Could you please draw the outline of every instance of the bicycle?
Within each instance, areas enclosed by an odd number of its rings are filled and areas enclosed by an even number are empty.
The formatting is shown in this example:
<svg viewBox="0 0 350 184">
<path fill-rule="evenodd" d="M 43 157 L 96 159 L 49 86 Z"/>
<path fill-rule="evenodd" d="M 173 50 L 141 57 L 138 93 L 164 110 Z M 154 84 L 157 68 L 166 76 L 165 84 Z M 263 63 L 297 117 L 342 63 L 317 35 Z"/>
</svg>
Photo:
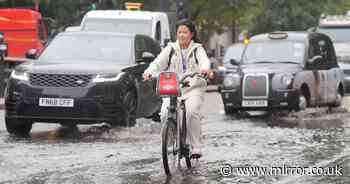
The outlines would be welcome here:
<svg viewBox="0 0 350 184">
<path fill-rule="evenodd" d="M 170 104 L 168 108 L 168 112 L 167 121 L 163 125 L 161 133 L 162 137 L 162 157 L 164 169 L 167 175 L 171 175 L 171 171 L 170 166 L 176 164 L 176 160 L 179 167 L 180 165 L 181 159 L 185 158 L 187 168 L 191 168 L 190 147 L 186 142 L 186 114 L 185 99 L 182 99 L 181 89 L 185 87 L 190 87 L 186 79 L 189 77 L 194 77 L 195 75 L 199 75 L 199 73 L 194 73 L 185 75 L 179 82 L 176 73 L 172 72 L 163 72 L 159 74 L 158 82 L 157 91 L 159 95 L 163 98 L 170 97 Z M 181 119 L 179 120 L 179 114 Z"/>
</svg>

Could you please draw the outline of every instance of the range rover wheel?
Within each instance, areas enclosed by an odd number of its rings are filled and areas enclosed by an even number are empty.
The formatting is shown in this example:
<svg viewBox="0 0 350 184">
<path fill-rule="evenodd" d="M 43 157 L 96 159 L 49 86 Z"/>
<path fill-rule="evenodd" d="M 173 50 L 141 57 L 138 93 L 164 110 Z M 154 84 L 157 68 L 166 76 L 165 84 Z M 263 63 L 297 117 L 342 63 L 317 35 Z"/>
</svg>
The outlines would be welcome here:
<svg viewBox="0 0 350 184">
<path fill-rule="evenodd" d="M 122 124 L 120 125 L 130 127 L 135 125 L 136 123 L 136 119 L 137 101 L 137 96 L 135 90 L 130 90 L 125 93 L 123 101 L 124 107 L 124 114 L 122 122 Z"/>
<path fill-rule="evenodd" d="M 32 122 L 27 121 L 23 120 L 13 119 L 5 118 L 5 123 L 7 131 L 11 134 L 12 134 L 20 136 L 28 136 L 31 130 L 32 126 Z"/>
<path fill-rule="evenodd" d="M 160 111 L 158 111 L 154 113 L 151 117 L 152 121 L 157 122 L 161 122 Z"/>
</svg>

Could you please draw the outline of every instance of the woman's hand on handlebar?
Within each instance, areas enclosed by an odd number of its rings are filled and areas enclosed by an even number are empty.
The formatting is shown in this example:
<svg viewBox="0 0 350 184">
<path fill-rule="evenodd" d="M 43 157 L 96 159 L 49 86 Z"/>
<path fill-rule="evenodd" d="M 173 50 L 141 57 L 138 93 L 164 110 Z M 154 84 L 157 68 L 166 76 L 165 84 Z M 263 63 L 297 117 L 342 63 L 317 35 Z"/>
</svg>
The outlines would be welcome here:
<svg viewBox="0 0 350 184">
<path fill-rule="evenodd" d="M 152 75 L 150 73 L 146 72 L 144 73 L 143 74 L 143 79 L 147 81 L 153 80 L 152 79 Z"/>
<path fill-rule="evenodd" d="M 211 70 L 206 69 L 202 69 L 200 72 L 200 73 L 203 77 L 207 77 L 209 75 L 210 71 Z"/>
</svg>

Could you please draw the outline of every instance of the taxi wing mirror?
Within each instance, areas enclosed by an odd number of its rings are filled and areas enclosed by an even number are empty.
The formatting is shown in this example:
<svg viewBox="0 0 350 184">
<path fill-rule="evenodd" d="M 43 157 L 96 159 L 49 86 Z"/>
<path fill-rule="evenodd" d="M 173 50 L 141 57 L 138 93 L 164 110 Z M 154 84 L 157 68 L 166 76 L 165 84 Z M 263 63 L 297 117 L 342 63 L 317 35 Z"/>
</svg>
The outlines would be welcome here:
<svg viewBox="0 0 350 184">
<path fill-rule="evenodd" d="M 319 55 L 315 55 L 317 56 L 314 56 L 310 59 L 308 60 L 308 64 L 321 63 L 323 59 L 323 57 Z"/>
<path fill-rule="evenodd" d="M 235 59 L 230 59 L 230 63 L 233 65 L 239 65 L 239 62 Z"/>
</svg>

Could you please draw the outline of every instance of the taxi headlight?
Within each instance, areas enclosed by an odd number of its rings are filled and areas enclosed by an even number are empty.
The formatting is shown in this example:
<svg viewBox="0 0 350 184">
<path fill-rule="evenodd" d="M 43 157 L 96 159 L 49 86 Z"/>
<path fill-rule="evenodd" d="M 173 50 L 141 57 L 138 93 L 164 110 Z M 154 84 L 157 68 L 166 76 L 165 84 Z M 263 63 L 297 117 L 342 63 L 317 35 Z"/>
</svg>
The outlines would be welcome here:
<svg viewBox="0 0 350 184">
<path fill-rule="evenodd" d="M 239 86 L 240 84 L 240 76 L 237 74 L 230 74 L 226 75 L 223 82 L 224 88 L 229 89 L 231 89 Z"/>
<path fill-rule="evenodd" d="M 281 83 L 285 86 L 289 86 L 291 84 L 293 77 L 294 76 L 288 75 L 283 75 L 281 79 Z"/>
<path fill-rule="evenodd" d="M 293 79 L 293 75 L 291 74 L 278 74 L 274 76 L 272 82 L 272 87 L 276 89 L 276 88 L 279 89 L 284 89 L 289 87 L 292 83 Z"/>
</svg>

